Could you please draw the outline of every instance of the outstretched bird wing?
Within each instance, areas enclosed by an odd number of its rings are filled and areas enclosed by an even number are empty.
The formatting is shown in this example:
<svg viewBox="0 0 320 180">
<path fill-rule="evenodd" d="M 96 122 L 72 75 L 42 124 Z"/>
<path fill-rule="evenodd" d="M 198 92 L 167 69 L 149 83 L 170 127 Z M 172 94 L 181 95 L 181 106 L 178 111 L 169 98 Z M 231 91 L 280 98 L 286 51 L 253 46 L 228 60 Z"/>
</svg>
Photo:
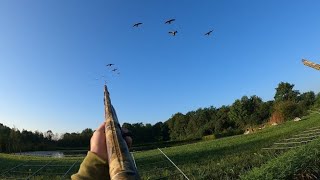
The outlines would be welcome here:
<svg viewBox="0 0 320 180">
<path fill-rule="evenodd" d="M 167 24 L 171 24 L 174 20 L 175 22 L 175 19 L 172 19 L 168 20 L 164 23 Z"/>
<path fill-rule="evenodd" d="M 205 35 L 209 35 L 214 31 L 212 30 L 206 33 L 205 34 Z"/>
<path fill-rule="evenodd" d="M 133 25 L 133 27 L 137 27 L 143 23 L 137 23 Z"/>
<path fill-rule="evenodd" d="M 177 32 L 177 31 L 171 31 L 167 33 L 174 35 L 172 36 L 175 36 Z"/>
</svg>

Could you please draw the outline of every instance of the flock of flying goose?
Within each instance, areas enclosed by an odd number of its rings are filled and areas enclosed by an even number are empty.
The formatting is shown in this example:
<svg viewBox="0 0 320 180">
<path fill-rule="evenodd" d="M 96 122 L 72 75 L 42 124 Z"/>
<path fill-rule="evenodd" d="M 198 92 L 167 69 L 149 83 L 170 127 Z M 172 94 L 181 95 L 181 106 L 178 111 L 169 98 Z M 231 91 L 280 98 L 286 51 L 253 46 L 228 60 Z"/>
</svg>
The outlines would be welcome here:
<svg viewBox="0 0 320 180">
<path fill-rule="evenodd" d="M 113 68 L 115 64 L 107 64 L 106 66 L 112 69 L 111 71 L 116 73 L 119 74 L 120 74 L 120 73 L 117 68 Z"/>
<path fill-rule="evenodd" d="M 117 73 L 119 75 L 120 73 L 118 69 L 118 68 L 113 67 L 116 65 L 111 63 L 109 64 L 107 64 L 106 67 L 109 68 L 110 68 L 111 72 Z M 176 36 L 178 32 L 177 30 L 172 30 L 174 31 L 169 31 L 168 33 L 173 36 Z M 141 26 L 143 23 L 141 22 L 137 22 L 139 23 L 135 23 L 133 26 L 133 28 L 137 28 Z M 174 19 L 170 19 L 166 21 L 165 20 L 165 24 L 171 24 L 176 20 Z M 211 30 L 209 31 L 204 34 L 205 36 L 209 36 L 213 31 L 214 30 Z M 105 77 L 103 76 L 102 76 L 103 78 Z M 96 80 L 98 80 L 97 77 Z"/>
<path fill-rule="evenodd" d="M 115 68 L 115 64 L 107 64 L 106 67 L 109 68 L 109 69 L 111 73 L 116 73 L 114 74 L 120 75 L 120 73 L 118 69 L 119 68 Z M 100 75 L 100 77 L 94 79 L 97 80 L 101 80 L 101 79 L 105 81 L 105 84 L 107 82 L 106 77 L 105 75 Z"/>
<path fill-rule="evenodd" d="M 170 19 L 166 21 L 165 20 L 165 24 L 171 24 L 176 20 L 174 19 Z M 173 36 L 177 36 L 175 35 L 179 32 L 176 30 L 172 31 L 167 32 Z M 139 23 L 136 23 L 132 26 L 135 28 L 137 28 L 143 24 L 142 22 L 137 22 Z M 209 31 L 204 34 L 205 36 L 209 36 L 213 31 L 214 30 L 211 30 Z"/>
</svg>

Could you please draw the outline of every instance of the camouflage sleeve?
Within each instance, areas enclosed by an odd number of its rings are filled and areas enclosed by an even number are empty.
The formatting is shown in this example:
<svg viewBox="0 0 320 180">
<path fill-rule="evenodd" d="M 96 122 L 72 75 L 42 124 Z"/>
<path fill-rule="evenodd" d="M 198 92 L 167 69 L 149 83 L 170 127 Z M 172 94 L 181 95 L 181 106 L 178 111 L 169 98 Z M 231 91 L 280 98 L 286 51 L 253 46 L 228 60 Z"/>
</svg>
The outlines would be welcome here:
<svg viewBox="0 0 320 180">
<path fill-rule="evenodd" d="M 94 153 L 89 151 L 87 155 L 81 164 L 79 171 L 75 174 L 71 176 L 71 179 L 74 180 L 93 180 L 106 179 L 110 179 L 108 163 L 104 160 L 99 157 Z"/>
</svg>

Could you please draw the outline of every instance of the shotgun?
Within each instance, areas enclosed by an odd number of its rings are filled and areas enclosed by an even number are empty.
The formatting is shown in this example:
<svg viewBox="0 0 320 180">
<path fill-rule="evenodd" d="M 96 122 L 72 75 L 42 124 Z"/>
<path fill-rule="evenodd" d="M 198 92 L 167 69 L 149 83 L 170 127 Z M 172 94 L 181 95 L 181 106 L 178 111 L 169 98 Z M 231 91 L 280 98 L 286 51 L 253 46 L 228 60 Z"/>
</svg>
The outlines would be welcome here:
<svg viewBox="0 0 320 180">
<path fill-rule="evenodd" d="M 320 70 L 320 64 L 317 64 L 312 62 L 305 59 L 302 59 L 303 64 L 307 66 L 311 67 L 317 70 Z"/>
<path fill-rule="evenodd" d="M 122 135 L 121 127 L 117 117 L 116 112 L 111 103 L 110 96 L 106 85 L 104 85 L 104 95 L 105 117 L 105 130 L 107 150 L 108 154 L 109 172 L 111 180 L 140 180 L 140 177 L 136 168 L 133 160 L 125 140 Z"/>
</svg>

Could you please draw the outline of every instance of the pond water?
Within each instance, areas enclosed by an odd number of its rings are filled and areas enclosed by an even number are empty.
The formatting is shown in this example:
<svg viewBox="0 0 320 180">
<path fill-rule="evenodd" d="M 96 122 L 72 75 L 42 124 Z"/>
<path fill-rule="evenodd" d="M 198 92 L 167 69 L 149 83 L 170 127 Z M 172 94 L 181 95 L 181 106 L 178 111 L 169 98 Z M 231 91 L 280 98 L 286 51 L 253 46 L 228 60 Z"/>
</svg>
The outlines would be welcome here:
<svg viewBox="0 0 320 180">
<path fill-rule="evenodd" d="M 14 153 L 16 155 L 23 155 L 32 156 L 49 157 L 59 158 L 68 157 L 82 157 L 86 155 L 87 154 L 87 150 L 61 150 L 57 151 L 32 151 L 28 152 Z"/>
</svg>

